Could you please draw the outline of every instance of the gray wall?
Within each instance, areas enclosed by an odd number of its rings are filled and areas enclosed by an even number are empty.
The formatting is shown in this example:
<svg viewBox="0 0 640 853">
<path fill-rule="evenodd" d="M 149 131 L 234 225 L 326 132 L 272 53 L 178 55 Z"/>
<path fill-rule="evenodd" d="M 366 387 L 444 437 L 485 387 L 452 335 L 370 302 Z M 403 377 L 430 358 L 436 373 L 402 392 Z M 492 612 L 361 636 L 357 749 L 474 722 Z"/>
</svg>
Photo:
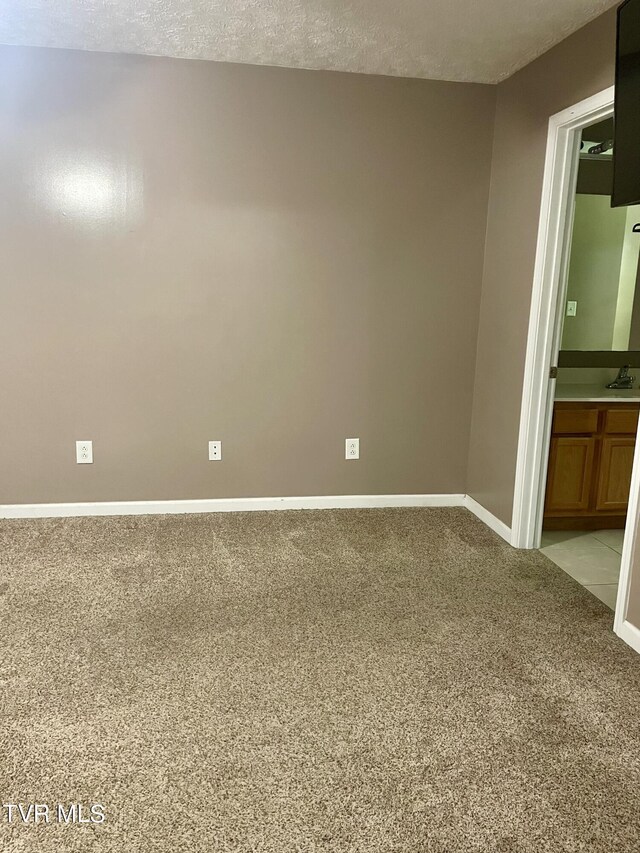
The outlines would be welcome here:
<svg viewBox="0 0 640 853">
<path fill-rule="evenodd" d="M 362 493 L 463 493 L 465 488 L 496 87 L 93 53 L 4 48 L 0 50 L 0 340 L 2 344 L 0 427 L 0 503 Z M 93 439 L 95 464 L 75 464 L 75 439 Z M 361 437 L 361 461 L 344 461 L 344 438 Z M 223 463 L 207 462 L 207 440 L 223 440 Z"/>
<path fill-rule="evenodd" d="M 615 14 L 612 10 L 580 30 L 506 81 L 498 85 L 490 197 L 476 366 L 476 377 L 469 458 L 468 493 L 507 524 L 511 523 L 524 366 L 549 116 L 613 84 L 615 51 Z"/>
</svg>

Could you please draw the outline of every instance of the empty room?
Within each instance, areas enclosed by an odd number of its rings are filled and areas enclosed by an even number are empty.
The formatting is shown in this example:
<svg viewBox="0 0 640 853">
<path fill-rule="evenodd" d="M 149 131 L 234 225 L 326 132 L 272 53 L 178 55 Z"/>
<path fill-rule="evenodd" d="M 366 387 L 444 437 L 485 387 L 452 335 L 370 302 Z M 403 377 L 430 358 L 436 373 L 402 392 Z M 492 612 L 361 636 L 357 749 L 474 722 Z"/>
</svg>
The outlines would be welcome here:
<svg viewBox="0 0 640 853">
<path fill-rule="evenodd" d="M 640 0 L 541 0 L 533 5 L 498 0 L 239 3 L 4 0 L 0 22 L 0 848 L 8 853 L 393 853 L 639 853 L 640 839 L 640 452 Z"/>
</svg>

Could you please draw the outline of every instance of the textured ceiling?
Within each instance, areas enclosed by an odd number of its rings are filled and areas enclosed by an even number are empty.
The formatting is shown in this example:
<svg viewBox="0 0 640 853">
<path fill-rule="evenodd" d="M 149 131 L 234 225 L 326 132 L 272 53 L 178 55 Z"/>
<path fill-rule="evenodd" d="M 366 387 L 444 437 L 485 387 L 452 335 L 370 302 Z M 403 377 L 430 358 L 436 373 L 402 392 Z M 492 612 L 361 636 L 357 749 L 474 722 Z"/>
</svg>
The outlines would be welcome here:
<svg viewBox="0 0 640 853">
<path fill-rule="evenodd" d="M 617 0 L 387 0 L 167 0 L 0 0 L 0 43 L 62 47 L 115 52 L 152 54 L 246 63 L 491 83 L 500 81 L 605 10 L 615 5 Z"/>
</svg>

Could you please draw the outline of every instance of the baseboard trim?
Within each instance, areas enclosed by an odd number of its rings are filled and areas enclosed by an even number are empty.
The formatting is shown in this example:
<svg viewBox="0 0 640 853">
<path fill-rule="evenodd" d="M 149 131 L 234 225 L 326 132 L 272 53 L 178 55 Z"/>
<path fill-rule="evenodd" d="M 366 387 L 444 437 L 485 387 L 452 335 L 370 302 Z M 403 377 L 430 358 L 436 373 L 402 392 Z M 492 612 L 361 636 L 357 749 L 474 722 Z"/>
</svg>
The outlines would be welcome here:
<svg viewBox="0 0 640 853">
<path fill-rule="evenodd" d="M 640 629 L 627 621 L 623 621 L 615 630 L 615 633 L 626 643 L 638 653 L 640 653 Z"/>
<path fill-rule="evenodd" d="M 363 495 L 233 498 L 190 500 L 91 502 L 26 504 L 0 505 L 0 517 L 5 519 L 137 515 L 174 514 L 322 509 L 417 507 L 465 507 L 510 544 L 511 538 L 511 529 L 467 494 L 409 494 L 405 495 Z"/>
<path fill-rule="evenodd" d="M 511 544 L 512 536 L 512 529 L 490 512 L 469 495 L 465 495 L 463 505 L 491 529 L 504 539 L 509 544 Z"/>
<path fill-rule="evenodd" d="M 170 514 L 317 509 L 415 507 L 459 507 L 464 505 L 465 494 L 415 494 L 411 495 L 363 495 L 245 498 L 161 501 L 131 501 L 0 505 L 0 518 L 30 518 Z"/>
</svg>

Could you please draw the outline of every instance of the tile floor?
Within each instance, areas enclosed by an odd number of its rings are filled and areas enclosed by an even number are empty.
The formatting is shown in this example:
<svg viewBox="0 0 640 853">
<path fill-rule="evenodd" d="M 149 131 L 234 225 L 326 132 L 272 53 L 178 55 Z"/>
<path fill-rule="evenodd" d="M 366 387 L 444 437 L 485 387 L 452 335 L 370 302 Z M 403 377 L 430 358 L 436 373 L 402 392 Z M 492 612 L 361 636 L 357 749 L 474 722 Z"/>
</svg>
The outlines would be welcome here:
<svg viewBox="0 0 640 853">
<path fill-rule="evenodd" d="M 541 551 L 550 559 L 613 610 L 616 602 L 624 530 L 603 530 L 594 532 L 576 531 L 543 531 Z"/>
</svg>

